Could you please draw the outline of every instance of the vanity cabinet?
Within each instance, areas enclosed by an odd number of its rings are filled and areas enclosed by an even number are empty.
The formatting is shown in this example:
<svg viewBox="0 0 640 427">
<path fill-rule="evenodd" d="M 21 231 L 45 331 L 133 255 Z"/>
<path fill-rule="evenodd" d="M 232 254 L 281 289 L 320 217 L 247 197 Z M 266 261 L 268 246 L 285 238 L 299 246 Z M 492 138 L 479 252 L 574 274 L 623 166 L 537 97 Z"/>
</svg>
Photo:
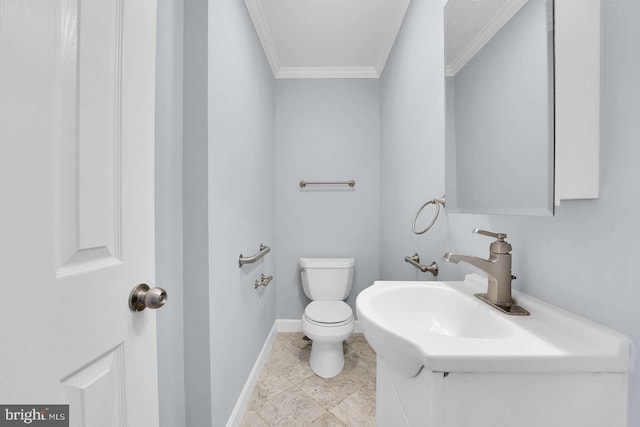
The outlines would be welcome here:
<svg viewBox="0 0 640 427">
<path fill-rule="evenodd" d="M 392 426 L 397 427 L 542 427 L 569 426 L 592 427 L 626 427 L 627 409 L 627 373 L 590 373 L 572 372 L 532 373 L 432 372 L 424 367 L 415 377 L 407 377 L 378 357 L 377 362 L 377 426 L 382 427 Z"/>
<path fill-rule="evenodd" d="M 377 355 L 377 425 L 383 427 L 626 427 L 631 341 L 624 335 L 523 293 L 513 290 L 513 301 L 530 311 L 528 316 L 507 315 L 475 297 L 489 286 L 486 277 L 468 274 L 463 282 L 424 282 L 378 281 L 358 294 L 356 307 L 365 337 Z"/>
</svg>

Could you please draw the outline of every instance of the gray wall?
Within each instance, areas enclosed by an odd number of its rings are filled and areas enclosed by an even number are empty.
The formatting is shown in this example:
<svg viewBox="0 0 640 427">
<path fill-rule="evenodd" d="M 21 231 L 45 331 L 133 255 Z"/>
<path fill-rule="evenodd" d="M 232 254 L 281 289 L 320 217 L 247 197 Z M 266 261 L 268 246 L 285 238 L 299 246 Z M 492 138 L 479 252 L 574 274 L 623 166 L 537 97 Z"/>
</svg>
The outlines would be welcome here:
<svg viewBox="0 0 640 427">
<path fill-rule="evenodd" d="M 210 273 L 208 255 L 209 226 L 208 207 L 208 99 L 206 89 L 208 85 L 208 0 L 185 0 L 183 95 L 184 99 L 183 120 L 184 125 L 183 140 L 183 267 L 185 308 L 184 312 L 185 376 L 185 413 L 187 426 L 208 426 L 212 424 L 210 358 L 210 328 L 209 281 Z"/>
<path fill-rule="evenodd" d="M 380 138 L 379 133 L 380 101 L 378 80 L 309 80 L 281 80 L 277 82 L 276 112 L 276 228 L 278 307 L 278 318 L 300 318 L 308 301 L 302 290 L 297 262 L 300 257 L 352 257 L 356 259 L 353 291 L 347 301 L 353 307 L 358 293 L 379 277 L 379 219 L 380 205 L 379 192 Z M 356 187 L 310 187 L 301 190 L 298 185 L 300 180 L 350 180 L 356 180 Z"/>
<path fill-rule="evenodd" d="M 238 267 L 238 254 L 250 255 L 257 252 L 260 243 L 275 246 L 274 221 L 274 79 L 243 1 L 226 0 L 212 3 L 208 15 L 208 218 L 209 288 L 211 372 L 211 401 L 213 426 L 220 426 L 225 424 L 274 322 L 276 311 L 276 294 L 279 284 L 277 276 L 269 287 L 254 290 L 254 280 L 262 274 L 274 275 L 276 250 L 254 264 Z"/>
<path fill-rule="evenodd" d="M 640 79 L 640 58 L 630 40 L 640 39 L 640 29 L 636 22 L 640 12 L 640 3 L 633 0 L 604 0 L 604 49 L 601 166 L 601 196 L 600 200 L 563 202 L 553 217 L 518 217 L 452 214 L 440 219 L 437 231 L 424 236 L 417 241 L 403 230 L 411 228 L 404 204 L 415 200 L 415 191 L 400 188 L 397 177 L 418 179 L 419 191 L 432 198 L 441 191 L 444 177 L 443 116 L 442 6 L 444 2 L 412 2 L 409 13 L 383 76 L 382 157 L 388 164 L 383 164 L 382 190 L 383 197 L 381 270 L 383 279 L 395 279 L 401 275 L 395 259 L 399 247 L 409 252 L 414 246 L 439 258 L 443 251 L 456 251 L 486 256 L 490 240 L 470 233 L 474 226 L 507 233 L 513 246 L 515 286 L 535 296 L 625 333 L 636 343 L 640 340 L 637 303 L 640 299 L 640 289 L 635 280 L 640 229 L 637 219 L 640 201 L 640 170 L 637 166 L 640 150 L 637 137 L 640 132 Z M 634 369 L 630 381 L 629 426 L 640 425 L 640 374 Z M 443 279 L 460 279 L 468 269 L 440 262 Z M 418 165 L 402 156 L 401 152 L 429 150 L 431 156 L 421 158 Z M 393 189 L 402 192 L 396 196 L 403 205 L 389 209 Z M 402 223 L 401 236 L 394 237 L 395 223 Z M 404 135 L 421 135 L 413 139 Z"/>
<path fill-rule="evenodd" d="M 183 59 L 182 55 L 184 8 L 183 1 L 158 0 L 157 9 L 156 104 L 156 156 L 155 160 L 156 178 L 156 284 L 168 291 L 170 303 L 157 312 L 158 332 L 158 359 L 160 422 L 161 427 L 185 427 L 185 421 L 183 316 L 182 223 L 182 67 Z"/>
<path fill-rule="evenodd" d="M 442 31 L 442 1 L 413 1 L 410 5 L 402 27 L 384 71 L 381 82 L 381 243 L 381 278 L 397 280 L 432 280 L 431 274 L 419 272 L 416 268 L 404 262 L 404 256 L 419 252 L 422 262 L 428 264 L 433 260 L 440 261 L 447 235 L 447 219 L 443 211 L 432 230 L 420 236 L 414 235 L 411 228 L 413 219 L 419 207 L 428 200 L 441 197 L 444 192 L 444 92 Z M 422 229 L 432 218 L 435 212 L 433 206 L 428 206 L 423 212 L 416 225 Z"/>
</svg>

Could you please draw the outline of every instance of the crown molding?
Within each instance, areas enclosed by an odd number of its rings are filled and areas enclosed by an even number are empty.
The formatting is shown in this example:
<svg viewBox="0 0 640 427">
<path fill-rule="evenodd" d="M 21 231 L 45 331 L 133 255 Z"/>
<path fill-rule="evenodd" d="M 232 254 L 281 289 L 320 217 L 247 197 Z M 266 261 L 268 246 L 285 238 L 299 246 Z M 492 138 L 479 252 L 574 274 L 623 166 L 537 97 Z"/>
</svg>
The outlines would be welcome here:
<svg viewBox="0 0 640 427">
<path fill-rule="evenodd" d="M 380 44 L 382 48 L 377 58 L 365 66 L 347 67 L 334 66 L 320 67 L 292 67 L 284 66 L 278 54 L 278 50 L 261 4 L 261 0 L 245 0 L 245 4 L 275 78 L 279 79 L 320 78 L 379 78 L 381 75 L 402 23 L 410 2 L 409 0 L 402 0 L 402 12 L 395 21 L 395 25 L 387 29 L 388 33 L 384 35 L 383 40 Z"/>
<path fill-rule="evenodd" d="M 446 64 L 445 73 L 447 77 L 455 76 L 491 39 L 527 2 L 529 0 L 511 0 L 505 4 L 491 20 L 485 25 L 465 48 L 450 64 Z"/>
<path fill-rule="evenodd" d="M 280 79 L 313 78 L 378 78 L 381 76 L 375 67 L 281 67 L 277 73 L 274 73 L 275 78 Z"/>
<path fill-rule="evenodd" d="M 275 77 L 280 73 L 281 65 L 274 42 L 265 19 L 259 0 L 245 0 L 245 4 L 255 28 L 264 51 L 273 73 Z"/>
</svg>

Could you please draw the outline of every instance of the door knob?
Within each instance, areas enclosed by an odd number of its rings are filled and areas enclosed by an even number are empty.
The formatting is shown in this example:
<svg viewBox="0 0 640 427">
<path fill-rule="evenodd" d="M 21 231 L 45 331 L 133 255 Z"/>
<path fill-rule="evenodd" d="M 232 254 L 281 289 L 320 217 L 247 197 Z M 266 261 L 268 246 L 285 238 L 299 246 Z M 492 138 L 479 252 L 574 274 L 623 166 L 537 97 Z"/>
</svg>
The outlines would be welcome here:
<svg viewBox="0 0 640 427">
<path fill-rule="evenodd" d="M 167 293 L 164 289 L 156 287 L 151 288 L 146 284 L 138 284 L 132 291 L 129 298 L 129 306 L 132 311 L 142 311 L 146 308 L 155 309 L 162 307 L 167 301 Z"/>
</svg>

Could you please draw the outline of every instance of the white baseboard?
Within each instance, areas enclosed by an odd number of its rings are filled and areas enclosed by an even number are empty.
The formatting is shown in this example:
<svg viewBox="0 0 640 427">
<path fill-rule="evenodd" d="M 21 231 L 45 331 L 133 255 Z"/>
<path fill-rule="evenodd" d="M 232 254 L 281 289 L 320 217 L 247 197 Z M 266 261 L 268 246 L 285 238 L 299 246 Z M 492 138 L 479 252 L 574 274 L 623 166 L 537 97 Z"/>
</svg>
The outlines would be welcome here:
<svg viewBox="0 0 640 427">
<path fill-rule="evenodd" d="M 268 335 L 262 348 L 250 373 L 233 410 L 227 422 L 226 427 L 239 427 L 241 423 L 247 408 L 261 372 L 269 354 L 274 340 L 278 332 L 278 320 L 276 320 Z"/>
<path fill-rule="evenodd" d="M 302 332 L 301 320 L 297 319 L 276 319 L 274 326 L 277 326 L 277 332 Z M 356 319 L 354 333 L 363 333 L 363 331 L 359 321 Z"/>
<path fill-rule="evenodd" d="M 302 332 L 302 325 L 300 319 L 276 319 L 273 326 L 270 331 L 243 388 L 234 408 L 227 422 L 226 427 L 239 427 L 249 403 L 260 374 L 269 354 L 276 336 L 280 332 Z M 362 333 L 362 328 L 359 321 L 356 320 L 355 325 L 354 333 Z"/>
</svg>

